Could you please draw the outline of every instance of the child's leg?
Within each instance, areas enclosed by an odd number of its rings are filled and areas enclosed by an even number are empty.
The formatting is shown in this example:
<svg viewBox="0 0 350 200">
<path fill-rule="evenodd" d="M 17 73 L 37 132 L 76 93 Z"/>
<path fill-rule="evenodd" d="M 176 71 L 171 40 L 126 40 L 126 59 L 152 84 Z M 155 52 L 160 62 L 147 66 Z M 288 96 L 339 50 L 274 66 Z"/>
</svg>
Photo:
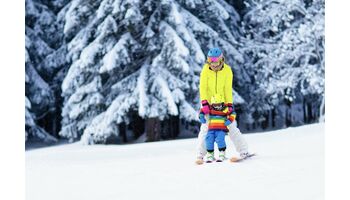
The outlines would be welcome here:
<svg viewBox="0 0 350 200">
<path fill-rule="evenodd" d="M 215 142 L 217 143 L 219 150 L 220 151 L 225 151 L 226 149 L 225 136 L 225 132 L 223 131 L 217 131 L 216 134 Z"/>
<path fill-rule="evenodd" d="M 222 161 L 226 159 L 225 154 L 226 147 L 225 138 L 225 132 L 223 131 L 217 131 L 216 139 L 215 139 L 219 149 L 219 157 L 218 161 Z"/>
<path fill-rule="evenodd" d="M 235 121 L 229 125 L 229 130 L 228 134 L 231 140 L 234 144 L 237 152 L 242 153 L 247 153 L 248 151 L 248 145 L 246 141 L 240 131 L 237 127 L 237 122 Z"/>
<path fill-rule="evenodd" d="M 207 156 L 207 162 L 211 162 L 215 161 L 214 152 L 214 147 L 215 135 L 215 131 L 208 131 L 207 135 L 206 136 L 206 141 L 207 153 L 208 151 Z"/>
<path fill-rule="evenodd" d="M 208 132 L 205 139 L 206 143 L 207 151 L 209 152 L 213 152 L 214 150 L 214 149 L 215 133 L 212 131 L 208 131 Z"/>
</svg>

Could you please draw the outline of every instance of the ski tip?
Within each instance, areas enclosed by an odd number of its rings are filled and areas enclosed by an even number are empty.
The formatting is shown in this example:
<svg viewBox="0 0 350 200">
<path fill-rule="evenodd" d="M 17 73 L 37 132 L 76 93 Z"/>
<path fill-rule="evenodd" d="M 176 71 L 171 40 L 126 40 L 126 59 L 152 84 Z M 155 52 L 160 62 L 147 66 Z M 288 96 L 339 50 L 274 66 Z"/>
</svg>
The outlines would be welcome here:
<svg viewBox="0 0 350 200">
<path fill-rule="evenodd" d="M 234 162 L 238 162 L 242 159 L 235 157 L 233 157 L 229 159 L 231 160 L 229 161 Z"/>
<path fill-rule="evenodd" d="M 197 160 L 194 162 L 198 165 L 201 165 L 205 162 L 202 160 Z"/>
</svg>

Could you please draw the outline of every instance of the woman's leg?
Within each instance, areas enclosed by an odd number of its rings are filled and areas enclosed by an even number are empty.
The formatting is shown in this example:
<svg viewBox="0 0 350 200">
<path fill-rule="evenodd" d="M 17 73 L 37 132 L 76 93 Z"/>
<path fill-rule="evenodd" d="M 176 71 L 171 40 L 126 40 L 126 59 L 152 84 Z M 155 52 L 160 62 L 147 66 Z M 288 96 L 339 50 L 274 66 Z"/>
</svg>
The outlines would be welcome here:
<svg viewBox="0 0 350 200">
<path fill-rule="evenodd" d="M 208 130 L 208 123 L 204 124 L 201 124 L 200 131 L 198 135 L 198 139 L 197 150 L 198 151 L 197 158 L 201 159 L 205 156 L 207 152 L 206 147 L 206 140 L 205 140 Z"/>
<path fill-rule="evenodd" d="M 248 145 L 246 141 L 240 131 L 237 127 L 237 122 L 235 121 L 229 125 L 229 130 L 228 134 L 231 140 L 234 144 L 237 152 L 241 153 L 240 154 L 249 152 L 248 151 Z"/>
</svg>

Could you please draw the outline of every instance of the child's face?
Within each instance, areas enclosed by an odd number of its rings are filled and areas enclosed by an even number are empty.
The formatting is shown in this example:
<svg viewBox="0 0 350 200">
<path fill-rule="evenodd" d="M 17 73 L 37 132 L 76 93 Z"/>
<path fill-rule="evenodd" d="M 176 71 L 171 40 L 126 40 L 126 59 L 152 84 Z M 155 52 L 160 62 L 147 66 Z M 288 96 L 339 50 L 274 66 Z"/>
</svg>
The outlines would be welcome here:
<svg viewBox="0 0 350 200">
<path fill-rule="evenodd" d="M 214 103 L 212 104 L 212 108 L 217 111 L 223 111 L 225 107 L 223 102 L 221 103 Z"/>
</svg>

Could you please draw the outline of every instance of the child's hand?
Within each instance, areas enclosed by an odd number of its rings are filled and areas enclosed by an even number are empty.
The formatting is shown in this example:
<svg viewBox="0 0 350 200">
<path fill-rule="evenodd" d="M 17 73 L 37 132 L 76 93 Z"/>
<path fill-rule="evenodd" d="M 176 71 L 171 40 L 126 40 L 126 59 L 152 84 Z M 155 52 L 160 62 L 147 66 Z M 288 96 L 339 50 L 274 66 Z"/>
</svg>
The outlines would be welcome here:
<svg viewBox="0 0 350 200">
<path fill-rule="evenodd" d="M 206 120 L 204 115 L 200 115 L 199 118 L 201 123 L 204 124 L 206 123 Z"/>
<path fill-rule="evenodd" d="M 224 124 L 225 126 L 229 126 L 232 122 L 229 120 L 227 118 Z"/>
</svg>

